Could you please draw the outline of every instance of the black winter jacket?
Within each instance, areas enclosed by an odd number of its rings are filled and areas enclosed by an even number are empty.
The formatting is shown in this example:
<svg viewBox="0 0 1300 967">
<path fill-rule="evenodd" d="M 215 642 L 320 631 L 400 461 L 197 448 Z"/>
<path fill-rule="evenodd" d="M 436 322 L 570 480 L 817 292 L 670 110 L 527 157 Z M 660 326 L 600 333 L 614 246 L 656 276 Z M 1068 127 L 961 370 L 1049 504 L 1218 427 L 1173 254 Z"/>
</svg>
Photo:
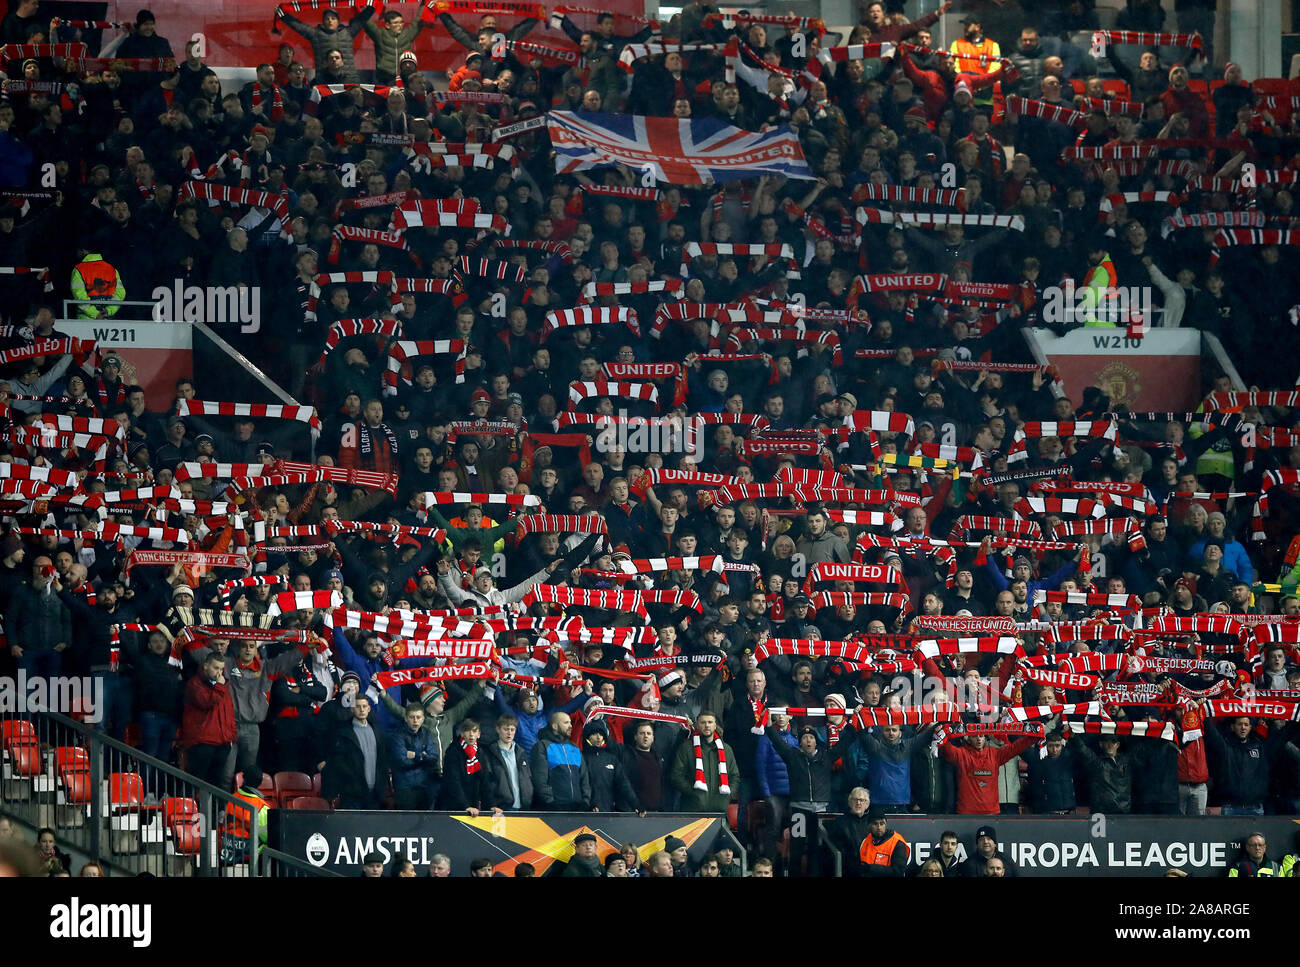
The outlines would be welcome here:
<svg viewBox="0 0 1300 967">
<path fill-rule="evenodd" d="M 832 797 L 832 762 L 834 757 L 828 749 L 820 745 L 813 756 L 808 756 L 801 748 L 788 746 L 778 730 L 769 726 L 766 731 L 776 752 L 786 764 L 790 783 L 790 802 L 800 802 L 828 804 Z"/>
<path fill-rule="evenodd" d="M 588 744 L 583 750 L 584 763 L 590 778 L 592 806 L 602 812 L 623 811 L 637 811 L 641 809 L 639 800 L 632 786 L 620 750 L 608 745 L 599 747 Z"/>
</svg>

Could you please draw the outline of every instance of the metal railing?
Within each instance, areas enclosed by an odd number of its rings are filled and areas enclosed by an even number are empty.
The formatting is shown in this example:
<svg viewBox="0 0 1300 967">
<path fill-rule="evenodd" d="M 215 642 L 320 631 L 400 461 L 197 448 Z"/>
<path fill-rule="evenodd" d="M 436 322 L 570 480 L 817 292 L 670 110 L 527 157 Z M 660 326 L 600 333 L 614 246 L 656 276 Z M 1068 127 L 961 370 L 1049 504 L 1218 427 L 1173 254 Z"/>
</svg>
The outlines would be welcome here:
<svg viewBox="0 0 1300 967">
<path fill-rule="evenodd" d="M 343 877 L 341 873 L 323 868 L 315 867 L 301 859 L 264 845 L 259 850 L 261 865 L 261 875 L 269 877 Z"/>
<path fill-rule="evenodd" d="M 188 329 L 193 374 L 199 379 L 206 399 L 296 406 L 303 405 L 242 352 L 207 323 L 169 319 L 155 320 L 150 314 L 155 303 L 122 300 L 109 303 L 94 301 L 97 306 L 109 304 L 148 310 L 141 321 L 119 315 L 104 320 L 104 326 L 114 332 L 130 332 L 133 340 L 138 329 L 129 324 L 139 321 L 154 326 L 182 326 Z M 279 450 L 292 453 L 296 458 L 315 461 L 317 434 L 304 423 L 288 420 L 263 421 L 259 428 L 259 439 L 266 439 Z M 73 323 L 82 324 L 98 322 L 73 316 L 68 309 L 91 300 L 64 299 L 64 314 L 54 325 Z M 133 353 L 130 346 L 109 342 L 108 348 L 130 360 Z M 116 322 L 126 322 L 128 326 L 116 327 Z"/>
<path fill-rule="evenodd" d="M 47 711 L 28 717 L 36 743 L 33 757 L 20 764 L 6 752 L 0 791 L 0 809 L 36 828 L 50 827 L 56 832 L 56 840 L 104 864 L 114 873 L 134 875 L 146 873 L 156 876 L 260 876 L 255 822 L 242 824 L 252 832 L 245 841 L 227 829 L 228 807 L 237 806 L 247 817 L 248 803 L 71 718 Z M 275 858 L 275 869 L 286 868 L 288 858 Z M 5 718 L 6 724 L 25 720 Z"/>
<path fill-rule="evenodd" d="M 1204 357 L 1214 361 L 1231 382 L 1234 391 L 1244 391 L 1248 388 L 1218 337 L 1212 333 L 1202 332 L 1202 351 Z M 1203 377 L 1203 383 L 1211 382 Z"/>
</svg>

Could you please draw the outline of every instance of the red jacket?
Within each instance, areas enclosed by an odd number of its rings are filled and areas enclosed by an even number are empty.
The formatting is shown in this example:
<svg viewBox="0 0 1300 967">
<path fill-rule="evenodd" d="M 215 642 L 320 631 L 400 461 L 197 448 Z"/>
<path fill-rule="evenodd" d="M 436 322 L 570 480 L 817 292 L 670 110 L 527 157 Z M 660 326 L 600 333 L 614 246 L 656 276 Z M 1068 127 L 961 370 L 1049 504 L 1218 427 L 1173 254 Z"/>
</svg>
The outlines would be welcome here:
<svg viewBox="0 0 1300 967">
<path fill-rule="evenodd" d="M 1209 137 L 1211 133 L 1208 109 L 1202 96 L 1188 88 L 1179 91 L 1169 87 L 1161 96 L 1167 118 L 1176 113 L 1183 113 L 1187 118 L 1189 126 L 1188 137 L 1201 138 Z"/>
<path fill-rule="evenodd" d="M 944 759 L 954 765 L 957 771 L 956 807 L 959 814 L 976 814 L 991 815 L 1000 813 L 998 782 L 998 771 L 1001 766 L 1030 747 L 1035 741 L 1034 736 L 1028 736 L 998 749 L 987 745 L 980 751 L 950 743 L 942 746 L 940 752 Z"/>
<path fill-rule="evenodd" d="M 908 54 L 905 47 L 901 47 L 899 58 L 907 77 L 912 80 L 923 102 L 927 116 L 932 121 L 938 119 L 951 100 L 951 90 L 947 81 L 938 71 L 924 70 L 917 67 Z M 952 79 L 953 88 L 958 81 L 965 81 L 974 92 L 1002 80 L 1003 68 L 999 67 L 996 71 L 987 74 L 965 72 L 957 73 Z M 872 41 L 877 42 L 874 35 Z"/>
<path fill-rule="evenodd" d="M 185 747 L 201 744 L 210 745 L 223 745 L 237 740 L 237 728 L 235 720 L 233 697 L 227 683 L 215 685 L 206 680 L 201 672 L 190 679 L 185 688 L 181 736 L 181 744 Z"/>
</svg>

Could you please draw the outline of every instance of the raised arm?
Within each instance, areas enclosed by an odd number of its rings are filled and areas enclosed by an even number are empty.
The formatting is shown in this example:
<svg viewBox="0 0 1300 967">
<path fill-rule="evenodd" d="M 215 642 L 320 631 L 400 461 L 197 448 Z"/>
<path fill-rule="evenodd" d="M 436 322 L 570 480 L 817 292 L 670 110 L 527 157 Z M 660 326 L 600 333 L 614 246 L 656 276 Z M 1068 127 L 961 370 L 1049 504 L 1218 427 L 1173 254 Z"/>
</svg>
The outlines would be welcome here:
<svg viewBox="0 0 1300 967">
<path fill-rule="evenodd" d="M 346 30 L 351 38 L 355 38 L 370 21 L 377 9 L 373 6 L 366 6 L 349 20 Z"/>
<path fill-rule="evenodd" d="M 458 605 L 468 601 L 472 603 L 476 602 L 477 598 L 465 591 L 453 580 L 452 576 L 449 571 L 445 573 L 439 573 L 437 580 L 439 588 L 452 603 Z"/>
<path fill-rule="evenodd" d="M 453 38 L 463 46 L 471 50 L 477 50 L 476 38 L 452 18 L 449 13 L 443 12 L 438 15 L 439 19 L 446 27 Z"/>
<path fill-rule="evenodd" d="M 506 39 L 511 42 L 520 40 L 529 33 L 540 21 L 536 18 L 526 18 L 506 32 Z"/>
<path fill-rule="evenodd" d="M 314 42 L 313 34 L 317 32 L 317 28 L 308 25 L 304 22 L 286 11 L 280 11 L 281 18 L 289 28 L 298 33 L 310 42 Z"/>
<path fill-rule="evenodd" d="M 1038 740 L 1033 736 L 1026 736 L 1021 739 L 1004 746 L 996 751 L 996 758 L 999 765 L 1006 763 L 1028 749 Z"/>
</svg>

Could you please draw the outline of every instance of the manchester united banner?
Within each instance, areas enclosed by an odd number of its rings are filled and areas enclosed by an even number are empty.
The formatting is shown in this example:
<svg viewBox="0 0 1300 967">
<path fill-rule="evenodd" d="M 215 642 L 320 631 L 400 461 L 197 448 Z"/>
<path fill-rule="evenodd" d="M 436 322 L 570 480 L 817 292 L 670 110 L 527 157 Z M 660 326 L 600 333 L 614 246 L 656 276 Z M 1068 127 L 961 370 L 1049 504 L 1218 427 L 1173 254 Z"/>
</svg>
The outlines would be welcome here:
<svg viewBox="0 0 1300 967">
<path fill-rule="evenodd" d="M 648 174 L 657 182 L 683 186 L 704 184 L 709 181 L 719 183 L 771 174 L 810 180 L 815 178 L 805 160 L 796 134 L 786 125 L 762 133 L 743 130 L 712 118 L 692 119 L 554 111 L 548 114 L 548 130 L 557 154 L 557 173 L 564 173 L 617 163 Z"/>
</svg>

